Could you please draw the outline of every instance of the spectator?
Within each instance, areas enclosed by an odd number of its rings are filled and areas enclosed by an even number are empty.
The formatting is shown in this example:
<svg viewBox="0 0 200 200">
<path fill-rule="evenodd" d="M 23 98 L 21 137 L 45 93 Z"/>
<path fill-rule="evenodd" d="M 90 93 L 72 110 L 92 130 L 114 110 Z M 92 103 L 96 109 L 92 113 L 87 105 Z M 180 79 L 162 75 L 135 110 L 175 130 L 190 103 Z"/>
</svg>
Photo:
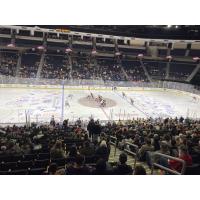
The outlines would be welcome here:
<svg viewBox="0 0 200 200">
<path fill-rule="evenodd" d="M 95 124 L 93 119 L 91 119 L 88 124 L 87 127 L 87 129 L 89 133 L 89 137 L 92 138 L 93 138 L 93 137 L 95 130 Z"/>
<path fill-rule="evenodd" d="M 5 150 L 7 150 L 6 146 L 1 146 L 0 153 L 0 155 L 7 155 L 7 151 Z"/>
<path fill-rule="evenodd" d="M 77 148 L 74 144 L 70 149 L 70 150 L 67 156 L 70 157 L 76 157 L 79 153 L 77 150 Z"/>
<path fill-rule="evenodd" d="M 54 146 L 53 146 L 50 153 L 51 157 L 51 159 L 55 159 L 64 158 L 66 157 L 65 151 L 64 151 L 62 146 L 62 142 L 58 140 L 58 142 L 57 140 Z"/>
<path fill-rule="evenodd" d="M 162 141 L 160 145 L 161 149 L 158 151 L 156 152 L 163 154 L 170 155 L 170 151 L 168 143 L 167 143 L 164 141 Z M 155 156 L 154 158 L 157 163 L 163 166 L 168 167 L 168 159 L 166 158 L 164 158 L 160 156 Z"/>
<path fill-rule="evenodd" d="M 102 158 L 103 159 L 106 161 L 108 160 L 109 156 L 109 149 L 108 151 L 107 145 L 105 140 L 101 141 L 101 142 L 98 148 L 97 147 L 96 153 L 95 153 L 98 159 Z"/>
<path fill-rule="evenodd" d="M 92 173 L 94 175 L 108 175 L 112 174 L 112 170 L 107 168 L 107 164 L 105 160 L 106 159 L 99 159 L 96 164 L 96 166 Z"/>
<path fill-rule="evenodd" d="M 170 154 L 172 156 L 177 157 L 178 155 L 178 148 L 176 144 L 176 141 L 174 139 L 171 141 Z"/>
<path fill-rule="evenodd" d="M 50 125 L 55 126 L 55 120 L 53 115 L 51 118 Z"/>
<path fill-rule="evenodd" d="M 133 170 L 131 166 L 126 164 L 127 160 L 127 155 L 125 153 L 121 153 L 119 157 L 119 161 L 118 165 L 114 168 L 114 174 L 119 175 L 129 175 L 133 173 Z"/>
<path fill-rule="evenodd" d="M 73 175 L 89 175 L 90 173 L 90 169 L 82 163 L 84 163 L 84 157 L 81 155 L 77 155 L 76 158 L 75 164 L 71 165 L 72 166 L 67 167 L 66 174 Z"/>
<path fill-rule="evenodd" d="M 17 143 L 16 145 L 15 142 L 11 141 L 8 143 L 7 154 L 10 155 L 16 155 L 21 153 L 22 151 Z"/>
<path fill-rule="evenodd" d="M 178 150 L 179 156 L 178 154 L 178 158 L 179 158 L 185 161 L 186 162 L 186 166 L 191 166 L 192 164 L 192 159 L 190 155 L 188 153 L 187 149 L 185 145 L 181 145 Z M 174 160 L 169 160 L 169 164 L 170 168 L 179 172 L 181 172 L 182 164 L 181 162 Z"/>
<path fill-rule="evenodd" d="M 152 167 L 152 163 L 154 160 L 154 162 L 166 167 L 168 167 L 168 159 L 162 157 L 158 155 L 155 155 L 156 152 L 159 153 L 163 154 L 170 155 L 169 147 L 167 143 L 162 141 L 160 144 L 160 149 L 159 151 L 153 152 L 147 152 L 147 156 L 146 157 L 147 163 L 150 168 Z"/>
<path fill-rule="evenodd" d="M 93 140 L 93 141 L 98 140 L 99 135 L 100 137 L 101 131 L 101 124 L 100 126 L 98 119 L 95 123 L 94 127 Z"/>
<path fill-rule="evenodd" d="M 142 165 L 138 165 L 135 167 L 134 174 L 135 175 L 146 175 L 146 171 L 144 167 Z"/>
<path fill-rule="evenodd" d="M 154 150 L 156 151 L 160 150 L 160 145 L 159 141 L 160 139 L 158 134 L 155 134 L 153 138 L 153 142 Z"/>
<path fill-rule="evenodd" d="M 141 146 L 141 149 L 140 147 L 138 154 L 140 162 L 141 161 L 145 161 L 146 159 L 146 152 L 149 151 L 153 151 L 154 149 L 152 145 L 151 146 L 151 141 L 148 137 L 145 141 L 145 144 Z"/>
<path fill-rule="evenodd" d="M 84 156 L 91 156 L 95 154 L 95 152 L 94 147 L 91 147 L 89 142 L 87 140 L 84 144 L 84 147 L 80 150 L 80 154 Z"/>
</svg>

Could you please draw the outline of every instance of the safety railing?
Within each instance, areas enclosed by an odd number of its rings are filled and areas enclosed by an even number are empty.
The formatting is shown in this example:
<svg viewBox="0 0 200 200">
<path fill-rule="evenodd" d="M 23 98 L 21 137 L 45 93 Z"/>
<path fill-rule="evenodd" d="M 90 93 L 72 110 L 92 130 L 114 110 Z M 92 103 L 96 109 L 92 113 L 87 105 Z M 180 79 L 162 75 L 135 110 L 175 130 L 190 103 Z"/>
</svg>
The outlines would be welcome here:
<svg viewBox="0 0 200 200">
<path fill-rule="evenodd" d="M 172 174 L 179 175 L 183 175 L 185 171 L 186 165 L 185 161 L 179 158 L 173 157 L 165 154 L 159 153 L 155 152 L 157 153 L 154 153 L 154 157 L 153 162 L 151 168 L 151 174 L 153 175 L 155 168 L 155 167 L 163 170 Z M 177 161 L 181 163 L 182 165 L 181 172 L 179 172 L 170 168 L 164 166 L 160 164 L 155 162 L 155 156 L 158 156 L 160 158 L 164 158 Z"/>
<path fill-rule="evenodd" d="M 139 148 L 138 146 L 129 142 L 125 142 L 125 146 L 124 151 L 128 154 L 134 157 L 133 162 L 134 160 L 134 170 L 137 162 L 137 159 Z"/>
<path fill-rule="evenodd" d="M 116 156 L 117 142 L 117 138 L 113 136 L 110 136 L 110 144 L 114 145 L 114 158 Z"/>
<path fill-rule="evenodd" d="M 129 159 L 129 162 L 133 161 L 133 168 L 135 168 L 137 161 L 138 150 L 139 150 L 138 146 L 129 142 L 125 142 L 124 145 L 125 145 L 124 148 L 124 152 L 125 152 L 130 155 L 133 156 L 133 159 Z M 114 158 L 115 158 L 118 145 L 118 141 L 116 137 L 112 136 L 110 136 L 110 145 L 111 143 L 114 147 Z"/>
</svg>

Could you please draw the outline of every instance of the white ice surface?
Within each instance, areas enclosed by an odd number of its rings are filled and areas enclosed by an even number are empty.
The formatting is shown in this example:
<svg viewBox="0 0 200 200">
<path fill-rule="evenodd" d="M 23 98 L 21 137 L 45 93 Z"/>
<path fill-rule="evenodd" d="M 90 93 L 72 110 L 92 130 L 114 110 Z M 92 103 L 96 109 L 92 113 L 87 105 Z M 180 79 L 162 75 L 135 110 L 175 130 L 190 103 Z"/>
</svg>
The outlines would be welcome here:
<svg viewBox="0 0 200 200">
<path fill-rule="evenodd" d="M 65 89 L 65 100 L 68 100 L 70 107 L 66 106 L 64 109 L 64 118 L 67 118 L 71 120 L 75 120 L 80 117 L 83 120 L 88 120 L 91 116 L 97 119 L 104 120 L 115 119 L 113 120 L 123 119 L 152 117 L 178 117 L 182 116 L 185 117 L 188 115 L 192 118 L 200 118 L 200 101 L 196 102 L 193 99 L 191 95 L 173 91 L 139 91 L 125 92 L 128 98 L 122 98 L 121 92 L 105 91 L 92 91 L 95 96 L 99 94 L 106 98 L 110 98 L 116 102 L 116 106 L 109 108 L 93 108 L 84 106 L 79 104 L 78 100 L 88 95 L 90 91 L 84 90 L 69 90 Z M 0 88 L 0 123 L 23 123 L 26 121 L 25 116 L 25 111 L 30 113 L 31 121 L 49 122 L 52 114 L 58 122 L 61 118 L 62 100 L 62 93 L 61 89 L 24 89 Z M 134 107 L 130 103 L 130 97 L 134 100 Z M 68 94 L 73 94 L 72 99 L 68 98 Z"/>
</svg>

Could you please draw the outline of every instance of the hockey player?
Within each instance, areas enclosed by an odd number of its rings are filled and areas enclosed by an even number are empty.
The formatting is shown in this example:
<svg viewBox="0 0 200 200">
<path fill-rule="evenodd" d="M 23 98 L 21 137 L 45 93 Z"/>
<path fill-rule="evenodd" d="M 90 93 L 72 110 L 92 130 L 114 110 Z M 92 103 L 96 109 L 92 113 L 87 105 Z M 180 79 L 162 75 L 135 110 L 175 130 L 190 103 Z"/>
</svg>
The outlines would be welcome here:
<svg viewBox="0 0 200 200">
<path fill-rule="evenodd" d="M 103 106 L 106 107 L 106 100 L 104 98 L 103 102 Z"/>
<path fill-rule="evenodd" d="M 69 98 L 72 100 L 73 96 L 73 94 L 69 94 L 68 97 Z"/>
<path fill-rule="evenodd" d="M 93 100 L 94 98 L 94 96 L 92 92 L 91 91 L 90 95 Z"/>
<path fill-rule="evenodd" d="M 70 107 L 69 103 L 66 99 L 65 103 L 65 107 Z"/>
<path fill-rule="evenodd" d="M 107 106 L 106 105 L 106 102 L 103 98 L 100 102 L 100 106 L 103 107 Z"/>
<path fill-rule="evenodd" d="M 134 100 L 131 98 L 130 97 L 131 105 L 134 105 Z"/>
</svg>

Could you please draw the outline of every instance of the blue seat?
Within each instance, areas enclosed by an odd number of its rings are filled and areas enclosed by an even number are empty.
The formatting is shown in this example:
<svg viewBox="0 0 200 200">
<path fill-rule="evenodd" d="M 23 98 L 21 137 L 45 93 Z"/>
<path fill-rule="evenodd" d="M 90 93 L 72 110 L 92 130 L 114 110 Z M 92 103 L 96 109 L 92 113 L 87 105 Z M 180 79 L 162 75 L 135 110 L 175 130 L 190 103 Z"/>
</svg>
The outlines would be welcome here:
<svg viewBox="0 0 200 200">
<path fill-rule="evenodd" d="M 38 155 L 36 154 L 25 154 L 23 157 L 23 161 L 32 161 L 38 158 Z"/>
<path fill-rule="evenodd" d="M 17 167 L 17 163 L 15 162 L 8 162 L 6 163 L 1 163 L 0 166 L 0 171 L 2 171 L 15 170 Z"/>
<path fill-rule="evenodd" d="M 44 159 L 46 160 L 35 160 L 33 167 L 34 165 L 34 168 L 45 168 L 49 165 L 50 161 L 49 159 Z"/>
<path fill-rule="evenodd" d="M 200 175 L 200 164 L 194 164 L 191 166 L 187 166 L 185 171 L 185 175 Z"/>
<path fill-rule="evenodd" d="M 66 163 L 66 159 L 65 158 L 61 158 L 59 159 L 55 159 L 51 160 L 51 163 L 56 163 L 58 167 L 59 166 L 63 166 L 64 167 Z"/>
<path fill-rule="evenodd" d="M 41 160 L 46 159 L 50 159 L 50 153 L 39 153 L 38 155 L 38 159 Z"/>
<path fill-rule="evenodd" d="M 28 169 L 28 174 L 31 175 L 43 175 L 46 169 L 44 168 L 33 168 L 29 170 Z"/>
<path fill-rule="evenodd" d="M 28 174 L 28 170 L 15 170 L 7 172 L 7 175 L 27 175 Z"/>
<path fill-rule="evenodd" d="M 21 161 L 23 162 L 18 162 L 17 165 L 17 169 L 19 170 L 31 168 L 33 166 L 33 162 L 31 161 Z"/>
</svg>

